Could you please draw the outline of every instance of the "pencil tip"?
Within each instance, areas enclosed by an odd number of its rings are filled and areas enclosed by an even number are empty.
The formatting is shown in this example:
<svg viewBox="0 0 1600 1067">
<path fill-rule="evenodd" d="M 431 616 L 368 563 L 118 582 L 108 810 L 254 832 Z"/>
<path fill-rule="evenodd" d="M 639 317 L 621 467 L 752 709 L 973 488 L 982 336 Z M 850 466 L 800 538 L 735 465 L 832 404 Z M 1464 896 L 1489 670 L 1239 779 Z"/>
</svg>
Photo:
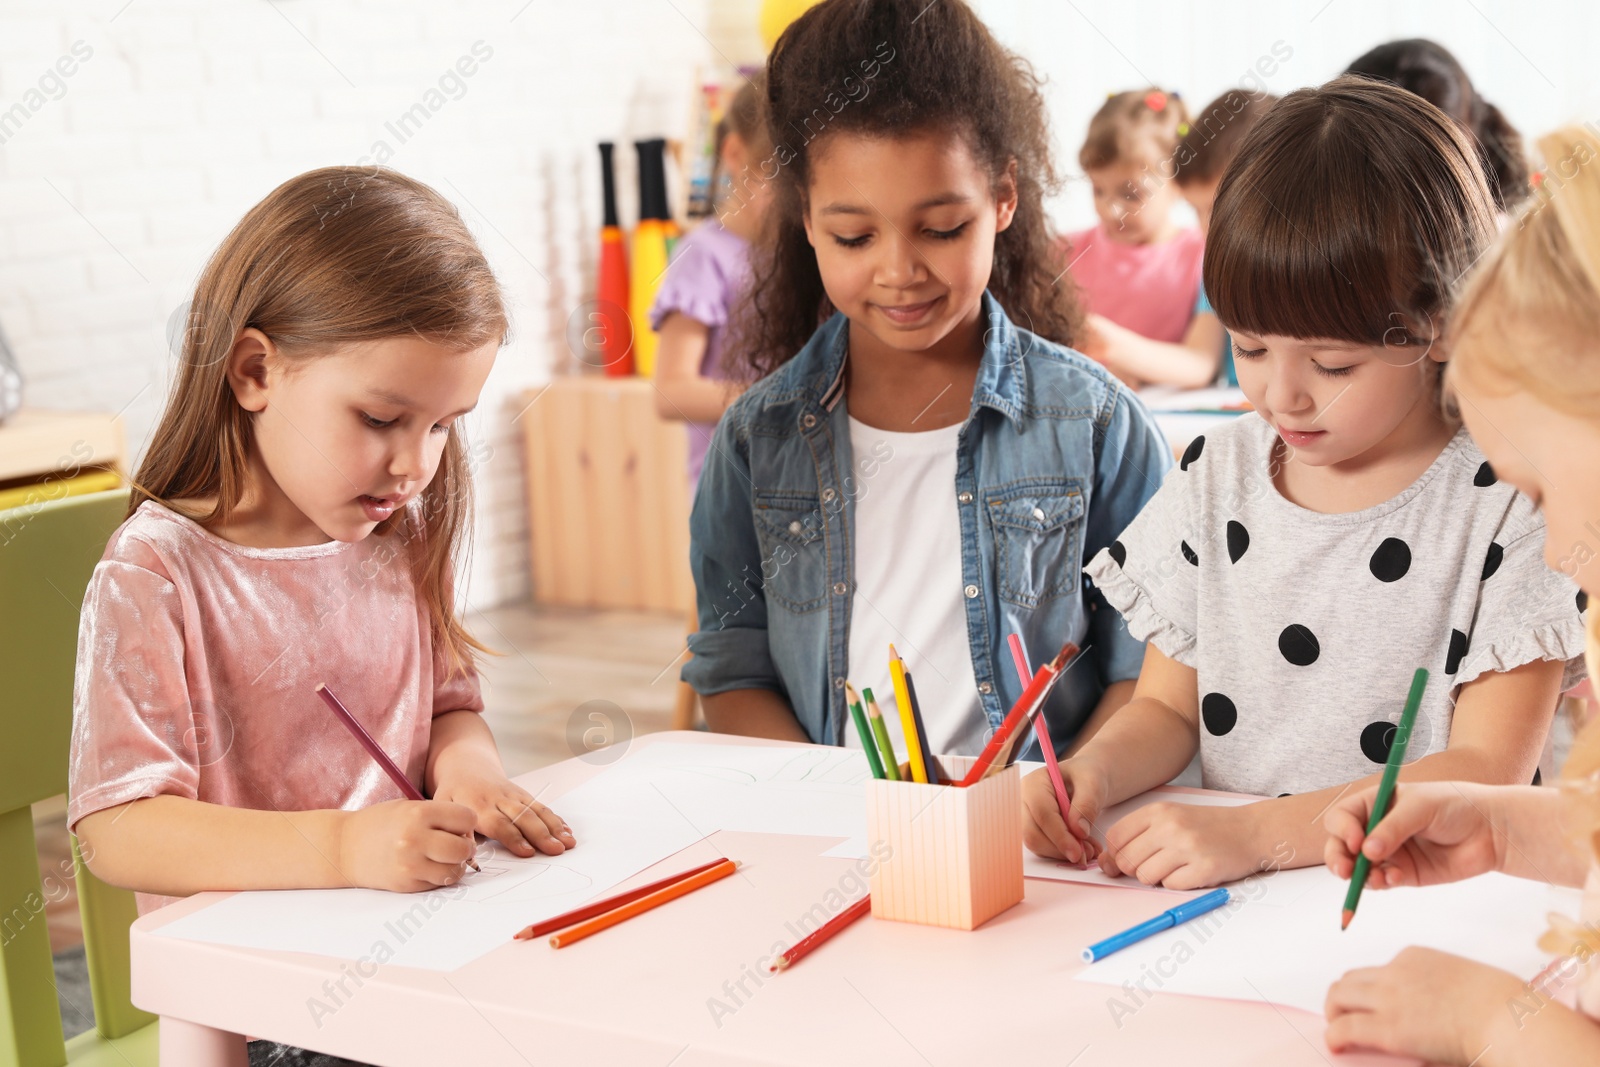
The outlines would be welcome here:
<svg viewBox="0 0 1600 1067">
<path fill-rule="evenodd" d="M 313 692 L 322 692 L 327 688 L 325 683 L 318 683 Z"/>
<path fill-rule="evenodd" d="M 891 660 L 900 659 L 893 643 L 889 643 L 889 652 Z"/>
<path fill-rule="evenodd" d="M 1350 909 L 1346 909 L 1342 912 L 1341 925 L 1341 930 L 1347 929 L 1353 918 L 1354 911 Z"/>
</svg>

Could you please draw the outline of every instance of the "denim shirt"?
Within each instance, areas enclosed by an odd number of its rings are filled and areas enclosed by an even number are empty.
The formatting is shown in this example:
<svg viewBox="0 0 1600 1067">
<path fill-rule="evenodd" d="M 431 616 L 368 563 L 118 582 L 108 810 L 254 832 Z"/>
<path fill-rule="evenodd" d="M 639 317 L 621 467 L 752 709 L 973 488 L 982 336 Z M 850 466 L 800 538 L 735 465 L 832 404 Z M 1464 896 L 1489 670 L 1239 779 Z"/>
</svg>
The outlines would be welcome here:
<svg viewBox="0 0 1600 1067">
<path fill-rule="evenodd" d="M 1092 360 L 1014 326 L 992 294 L 984 293 L 985 348 L 966 422 L 959 433 L 952 503 L 958 508 L 967 635 L 981 706 L 992 730 L 1022 693 L 1005 638 L 1020 632 L 1036 667 L 1070 639 L 1084 647 L 1083 659 L 1059 681 L 1045 712 L 1057 748 L 1070 744 L 1109 684 L 1138 676 L 1145 650 L 1082 575 L 1083 564 L 1114 541 L 1160 485 L 1173 457 L 1147 410 L 1129 391 Z M 837 312 L 794 358 L 750 388 L 722 417 L 708 454 L 691 517 L 691 563 L 697 589 L 699 626 L 681 677 L 703 695 L 747 688 L 770 689 L 785 697 L 813 743 L 841 744 L 848 713 L 844 699 L 854 583 L 854 500 L 891 467 L 853 455 L 843 392 L 850 322 Z"/>
</svg>

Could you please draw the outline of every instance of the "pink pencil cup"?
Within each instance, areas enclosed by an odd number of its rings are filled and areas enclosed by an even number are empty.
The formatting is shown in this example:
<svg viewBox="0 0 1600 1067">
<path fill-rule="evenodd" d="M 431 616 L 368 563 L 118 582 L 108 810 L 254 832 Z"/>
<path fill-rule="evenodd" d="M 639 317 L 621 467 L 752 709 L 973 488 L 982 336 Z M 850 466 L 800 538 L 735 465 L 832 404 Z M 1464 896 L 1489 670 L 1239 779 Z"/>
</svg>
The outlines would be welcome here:
<svg viewBox="0 0 1600 1067">
<path fill-rule="evenodd" d="M 971 930 L 1024 899 L 1020 770 L 1014 765 L 984 778 L 971 787 L 914 783 L 905 764 L 901 765 L 902 782 L 878 779 L 867 782 L 866 803 L 869 840 L 886 842 L 889 851 L 870 878 L 873 918 Z M 942 756 L 935 758 L 944 781 L 959 781 L 976 760 L 966 757 Z"/>
</svg>

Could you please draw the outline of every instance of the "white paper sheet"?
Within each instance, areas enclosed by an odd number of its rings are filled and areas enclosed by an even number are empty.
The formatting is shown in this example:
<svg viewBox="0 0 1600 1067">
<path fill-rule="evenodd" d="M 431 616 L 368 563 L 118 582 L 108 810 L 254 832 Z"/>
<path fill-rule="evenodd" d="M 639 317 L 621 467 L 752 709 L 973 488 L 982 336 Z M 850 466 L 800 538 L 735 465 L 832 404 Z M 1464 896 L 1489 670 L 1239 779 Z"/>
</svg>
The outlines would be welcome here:
<svg viewBox="0 0 1600 1067">
<path fill-rule="evenodd" d="M 843 837 L 861 833 L 865 818 L 863 782 L 871 775 L 863 755 L 849 751 L 662 743 L 642 746 L 593 778 L 556 799 L 544 798 L 571 826 L 580 845 L 560 857 L 519 858 L 495 845 L 479 850 L 483 874 L 468 874 L 459 885 L 416 895 L 360 889 L 244 892 L 161 927 L 157 935 L 246 947 L 304 952 L 435 970 L 455 970 L 505 942 L 521 927 L 557 915 L 598 897 L 626 879 L 708 835 L 723 829 Z"/>
<path fill-rule="evenodd" d="M 1061 861 L 1042 857 L 1030 851 L 1024 851 L 1024 876 L 1028 877 L 1120 888 L 1143 889 L 1164 893 L 1178 893 L 1182 895 L 1194 895 L 1193 891 L 1176 891 L 1145 885 L 1130 877 L 1124 876 L 1113 878 L 1101 872 L 1096 865 L 1083 870 Z M 1201 794 L 1158 788 L 1108 808 L 1097 821 L 1102 842 L 1105 831 L 1129 814 L 1149 804 L 1161 801 L 1208 806 L 1235 806 L 1251 803 L 1255 799 L 1230 795 Z"/>
<path fill-rule="evenodd" d="M 1232 886 L 1234 901 L 1208 916 L 1186 923 L 1085 967 L 1075 979 L 1117 987 L 1106 1003 L 1113 1015 L 1135 1012 L 1154 991 L 1267 1002 L 1321 1014 L 1328 987 L 1350 969 L 1385 964 L 1408 945 L 1431 947 L 1493 965 L 1527 980 L 1548 962 L 1536 945 L 1551 909 L 1577 914 L 1578 893 L 1496 873 L 1444 886 L 1364 892 L 1351 928 L 1341 932 L 1339 924 L 1347 882 L 1335 878 L 1324 866 L 1268 873 Z"/>
</svg>

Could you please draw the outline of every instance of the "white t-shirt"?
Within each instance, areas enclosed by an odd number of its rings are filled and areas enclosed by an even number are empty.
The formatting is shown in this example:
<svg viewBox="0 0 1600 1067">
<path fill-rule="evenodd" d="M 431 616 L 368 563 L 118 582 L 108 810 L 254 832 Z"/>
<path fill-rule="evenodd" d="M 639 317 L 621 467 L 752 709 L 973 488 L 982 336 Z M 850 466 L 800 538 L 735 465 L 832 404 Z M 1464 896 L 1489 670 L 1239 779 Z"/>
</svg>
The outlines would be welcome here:
<svg viewBox="0 0 1600 1067">
<path fill-rule="evenodd" d="M 901 762 L 908 758 L 889 670 L 889 644 L 894 644 L 913 680 L 932 753 L 977 756 L 989 732 L 977 692 L 966 620 L 958 504 L 955 490 L 957 447 L 961 424 L 923 432 L 908 433 L 879 430 L 849 418 L 853 455 L 882 457 L 873 478 L 861 480 L 854 506 L 854 592 L 849 630 L 848 677 L 857 690 L 872 689 Z M 843 731 L 847 747 L 860 748 L 860 740 L 852 724 Z"/>
</svg>

